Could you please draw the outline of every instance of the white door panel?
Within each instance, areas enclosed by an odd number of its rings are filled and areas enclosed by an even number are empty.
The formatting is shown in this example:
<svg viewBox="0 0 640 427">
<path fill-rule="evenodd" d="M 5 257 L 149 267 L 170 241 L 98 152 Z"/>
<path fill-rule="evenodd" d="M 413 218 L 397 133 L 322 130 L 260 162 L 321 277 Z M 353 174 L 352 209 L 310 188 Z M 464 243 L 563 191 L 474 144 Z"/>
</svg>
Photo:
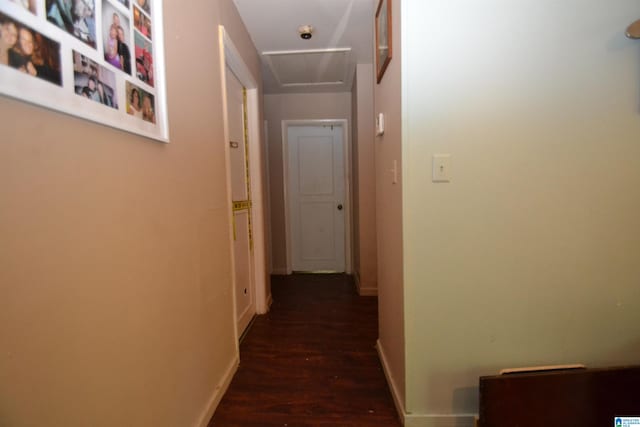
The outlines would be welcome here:
<svg viewBox="0 0 640 427">
<path fill-rule="evenodd" d="M 292 262 L 292 270 L 297 271 L 345 271 L 345 210 L 341 207 L 345 204 L 344 171 L 344 144 L 342 126 L 290 126 L 287 133 L 288 161 L 288 189 Z"/>
<path fill-rule="evenodd" d="M 335 206 L 333 202 L 309 202 L 300 204 L 300 213 L 299 217 L 300 223 L 299 228 L 305 231 L 300 235 L 301 241 L 301 259 L 312 261 L 333 260 L 335 256 L 336 248 L 335 230 L 336 226 L 334 219 L 334 214 Z"/>
<path fill-rule="evenodd" d="M 253 268 L 254 262 L 251 244 L 251 212 L 250 207 L 247 166 L 247 154 L 245 136 L 245 118 L 244 89 L 241 83 L 228 67 L 226 73 L 227 95 L 227 110 L 229 137 L 230 168 L 232 201 L 235 207 L 239 201 L 240 208 L 234 208 L 233 217 L 234 246 L 233 250 L 234 262 L 236 317 L 239 335 L 245 330 L 255 313 Z"/>
<path fill-rule="evenodd" d="M 244 135 L 244 106 L 243 87 L 231 70 L 227 68 L 227 94 L 228 120 L 230 152 L 232 199 L 233 201 L 247 200 L 246 167 L 246 159 Z"/>
<path fill-rule="evenodd" d="M 236 313 L 237 319 L 246 321 L 245 318 L 251 306 L 251 294 L 252 272 L 251 251 L 249 233 L 249 211 L 234 211 L 234 237 L 235 241 L 234 245 L 235 267 L 236 291 Z M 239 326 L 240 334 L 246 326 L 243 321 Z"/>
<path fill-rule="evenodd" d="M 332 195 L 334 192 L 333 174 L 326 171 L 334 169 L 334 157 L 332 140 L 328 137 L 307 137 L 303 136 L 298 138 L 298 195 L 303 196 L 321 196 Z"/>
</svg>

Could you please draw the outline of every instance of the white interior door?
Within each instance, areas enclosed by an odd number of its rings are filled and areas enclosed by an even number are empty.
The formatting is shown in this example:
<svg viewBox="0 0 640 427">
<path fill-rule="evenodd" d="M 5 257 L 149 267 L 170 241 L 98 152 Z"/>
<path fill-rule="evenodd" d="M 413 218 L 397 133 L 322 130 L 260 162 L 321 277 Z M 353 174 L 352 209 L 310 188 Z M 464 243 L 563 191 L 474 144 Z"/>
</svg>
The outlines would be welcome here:
<svg viewBox="0 0 640 427">
<path fill-rule="evenodd" d="M 292 271 L 326 271 L 345 272 L 345 192 L 343 128 L 337 125 L 320 125 L 318 126 L 289 126 L 287 132 L 288 178 L 288 206 L 290 229 Z"/>
<path fill-rule="evenodd" d="M 253 265 L 252 226 L 248 156 L 248 142 L 246 138 L 245 119 L 246 109 L 244 88 L 232 71 L 227 66 L 226 75 L 229 141 L 230 149 L 231 187 L 233 211 L 234 255 L 235 277 L 236 312 L 239 335 L 245 330 L 255 313 L 255 301 L 253 281 L 254 277 Z"/>
</svg>

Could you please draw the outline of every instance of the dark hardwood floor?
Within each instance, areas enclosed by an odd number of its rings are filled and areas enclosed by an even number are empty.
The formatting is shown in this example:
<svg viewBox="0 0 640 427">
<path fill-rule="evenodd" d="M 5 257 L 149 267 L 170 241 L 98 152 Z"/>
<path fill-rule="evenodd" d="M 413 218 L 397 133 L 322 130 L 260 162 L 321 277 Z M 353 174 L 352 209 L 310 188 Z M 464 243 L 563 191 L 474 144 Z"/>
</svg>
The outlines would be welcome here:
<svg viewBox="0 0 640 427">
<path fill-rule="evenodd" d="M 240 346 L 240 367 L 227 392 L 210 422 L 209 427 L 258 426 L 262 427 L 277 426 L 297 427 L 318 426 L 399 427 L 400 423 L 374 346 L 377 338 L 377 297 L 358 297 L 350 277 L 343 275 L 296 275 L 292 276 L 273 276 L 272 281 L 273 306 L 269 314 L 257 317 Z"/>
</svg>

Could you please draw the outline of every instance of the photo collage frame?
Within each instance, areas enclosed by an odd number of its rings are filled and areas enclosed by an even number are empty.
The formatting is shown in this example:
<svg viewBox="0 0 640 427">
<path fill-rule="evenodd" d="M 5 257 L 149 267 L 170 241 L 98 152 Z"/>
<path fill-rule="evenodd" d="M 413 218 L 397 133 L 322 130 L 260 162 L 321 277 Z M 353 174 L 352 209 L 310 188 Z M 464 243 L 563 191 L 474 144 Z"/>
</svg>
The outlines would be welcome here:
<svg viewBox="0 0 640 427">
<path fill-rule="evenodd" d="M 161 1 L 143 0 L 0 0 L 0 93 L 63 112 L 168 143 L 168 130 L 164 70 L 164 52 L 162 40 L 162 18 Z"/>
</svg>

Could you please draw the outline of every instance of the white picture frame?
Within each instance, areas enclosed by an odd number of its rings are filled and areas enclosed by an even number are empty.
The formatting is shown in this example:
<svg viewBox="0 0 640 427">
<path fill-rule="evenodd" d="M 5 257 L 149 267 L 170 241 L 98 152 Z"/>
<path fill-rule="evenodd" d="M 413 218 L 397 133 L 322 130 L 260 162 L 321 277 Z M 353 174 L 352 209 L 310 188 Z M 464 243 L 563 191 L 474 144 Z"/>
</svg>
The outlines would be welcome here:
<svg viewBox="0 0 640 427">
<path fill-rule="evenodd" d="M 162 142 L 170 142 L 167 112 L 162 4 L 160 0 L 3 0 L 0 4 L 0 94 L 143 136 Z"/>
</svg>

